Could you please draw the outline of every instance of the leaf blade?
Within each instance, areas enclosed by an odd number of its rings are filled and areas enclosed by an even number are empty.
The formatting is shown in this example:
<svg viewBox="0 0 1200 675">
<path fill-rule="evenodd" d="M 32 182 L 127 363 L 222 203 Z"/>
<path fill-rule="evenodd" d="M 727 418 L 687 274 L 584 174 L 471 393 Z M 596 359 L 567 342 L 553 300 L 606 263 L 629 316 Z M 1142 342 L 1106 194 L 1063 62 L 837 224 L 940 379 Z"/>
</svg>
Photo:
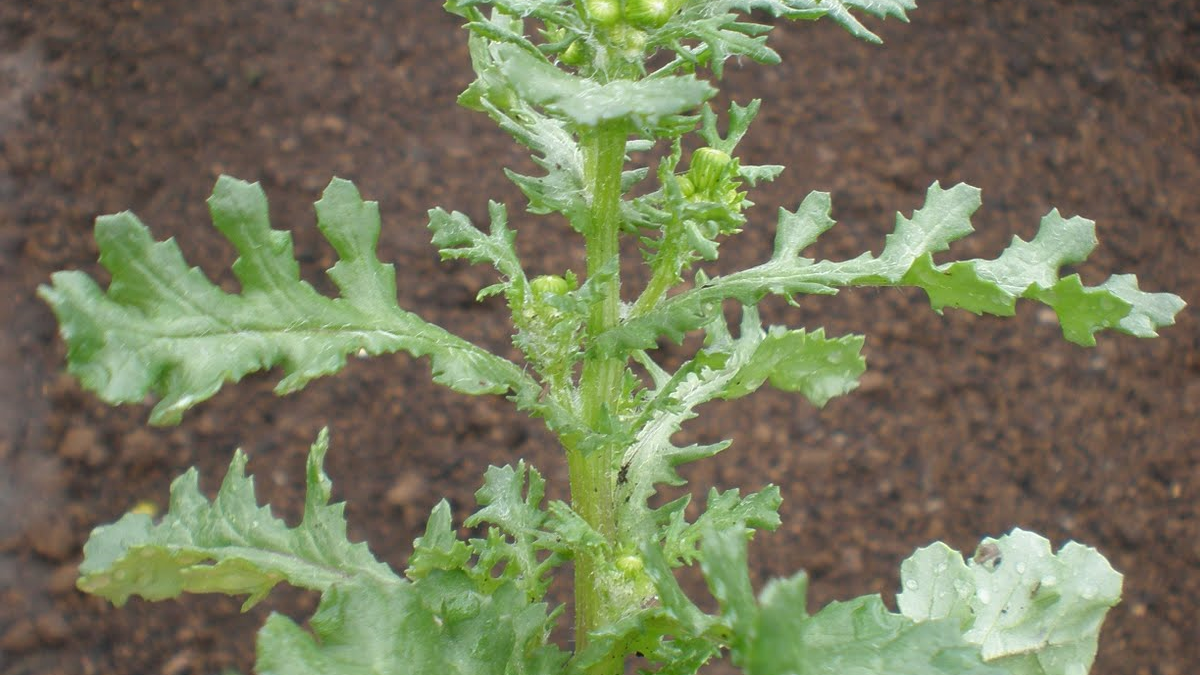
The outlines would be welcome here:
<svg viewBox="0 0 1200 675">
<path fill-rule="evenodd" d="M 640 81 L 623 80 L 601 83 L 567 74 L 549 63 L 511 45 L 501 45 L 496 50 L 500 70 L 524 100 L 538 104 L 580 126 L 593 127 L 615 120 L 628 120 L 640 126 L 653 126 L 665 118 L 694 109 L 717 92 L 708 83 L 689 75 Z"/>
<path fill-rule="evenodd" d="M 311 621 L 313 635 L 305 631 L 288 618 L 274 613 L 258 634 L 256 672 L 266 675 L 380 675 L 403 672 L 418 675 L 552 675 L 560 672 L 567 655 L 547 642 L 545 605 L 526 603 L 521 593 L 508 583 L 491 593 L 481 593 L 462 572 L 440 572 L 420 582 L 382 588 L 360 583 L 336 587 L 327 592 Z"/>
<path fill-rule="evenodd" d="M 1060 266 L 1082 261 L 1095 245 L 1093 223 L 1081 218 L 1064 219 L 1055 210 L 1043 218 L 1038 235 L 1028 243 L 1018 238 L 996 259 L 934 263 L 932 256 L 972 231 L 970 218 L 979 205 L 979 191 L 962 183 L 946 190 L 936 183 L 929 188 L 925 205 L 908 218 L 898 214 L 896 227 L 878 257 L 867 253 L 846 261 L 812 260 L 800 256 L 800 251 L 833 225 L 826 194 L 812 193 L 795 213 L 781 211 L 773 258 L 759 266 L 723 277 L 708 279 L 597 337 L 591 348 L 603 353 L 617 353 L 625 349 L 650 349 L 663 333 L 675 339 L 706 324 L 723 300 L 732 298 L 751 305 L 768 293 L 789 296 L 799 293 L 834 294 L 840 286 L 912 286 L 925 290 L 935 310 L 950 306 L 978 313 L 1012 315 L 1018 298 L 1034 299 L 1051 306 L 1059 317 L 1065 339 L 1083 346 L 1095 345 L 1094 333 L 1107 328 L 1141 337 L 1153 337 L 1159 327 L 1170 325 L 1186 303 L 1175 294 L 1141 292 L 1133 275 L 1114 275 L 1098 286 L 1084 286 L 1077 275 L 1058 277 Z"/>
<path fill-rule="evenodd" d="M 81 590 L 103 596 L 120 607 L 134 594 L 153 600 L 172 598 L 184 592 L 248 594 L 247 607 L 254 605 L 280 581 L 320 591 L 361 578 L 383 586 L 402 582 L 386 565 L 377 561 L 364 544 L 348 542 L 342 504 L 330 504 L 330 481 L 321 467 L 328 445 L 328 434 L 324 429 L 310 450 L 307 475 L 307 496 L 302 524 L 292 529 L 255 501 L 253 479 L 245 475 L 246 455 L 237 451 L 216 498 L 211 502 L 199 492 L 197 471 L 191 469 L 172 484 L 170 508 L 158 525 L 142 514 L 128 514 L 114 524 L 96 528 L 85 545 L 78 586 Z"/>
<path fill-rule="evenodd" d="M 896 598 L 901 612 L 919 622 L 949 618 L 964 626 L 964 638 L 979 646 L 984 659 L 1016 675 L 1067 675 L 1088 670 L 1094 660 L 1100 628 L 1107 611 L 1119 601 L 1123 579 L 1097 551 L 1071 541 L 1054 554 L 1047 539 L 1018 528 L 998 539 L 985 539 L 969 561 L 940 542 L 920 550 L 901 565 L 903 591 Z"/>
<path fill-rule="evenodd" d="M 417 357 L 430 356 L 435 381 L 468 394 L 499 393 L 537 387 L 519 367 L 403 310 L 396 304 L 394 273 L 373 256 L 379 225 L 375 203 L 363 201 L 350 183 L 334 179 L 318 205 L 319 224 L 343 259 L 329 273 L 344 293 L 334 300 L 320 295 L 299 277 L 288 234 L 268 228 L 265 196 L 258 186 L 222 177 L 210 202 L 216 223 L 241 253 L 233 268 L 244 286 L 241 294 L 225 294 L 196 268 L 189 268 L 174 241 L 155 242 L 144 225 L 128 212 L 98 219 L 96 229 L 102 264 L 113 274 L 107 294 L 82 272 L 59 272 L 38 292 L 56 313 L 68 348 L 69 368 L 86 387 L 112 403 L 141 402 L 149 392 L 161 397 L 151 413 L 151 424 L 176 424 L 186 410 L 214 395 L 227 382 L 235 382 L 253 372 L 281 365 L 285 374 L 275 392 L 290 393 L 344 366 L 347 354 L 375 355 L 403 350 Z"/>
</svg>

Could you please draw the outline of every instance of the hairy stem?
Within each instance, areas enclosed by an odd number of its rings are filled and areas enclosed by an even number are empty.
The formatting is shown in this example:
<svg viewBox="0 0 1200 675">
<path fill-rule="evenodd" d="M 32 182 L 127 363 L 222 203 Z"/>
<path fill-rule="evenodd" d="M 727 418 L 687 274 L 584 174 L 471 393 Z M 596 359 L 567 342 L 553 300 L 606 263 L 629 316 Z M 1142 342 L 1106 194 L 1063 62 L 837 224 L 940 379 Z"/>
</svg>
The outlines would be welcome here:
<svg viewBox="0 0 1200 675">
<path fill-rule="evenodd" d="M 590 185 L 592 198 L 586 235 L 587 274 L 589 279 L 601 272 L 619 256 L 621 173 L 624 160 L 626 133 L 622 123 L 592 129 L 584 138 L 585 166 L 585 179 Z M 605 407 L 616 396 L 624 363 L 618 358 L 590 358 L 584 362 L 581 384 L 583 411 L 586 422 L 594 427 L 601 421 Z M 605 283 L 597 301 L 591 306 L 587 328 L 587 338 L 592 338 L 617 325 L 619 317 L 620 284 L 619 270 Z"/>
<path fill-rule="evenodd" d="M 584 134 L 585 178 L 592 197 L 586 227 L 587 273 L 590 279 L 606 268 L 619 256 L 621 178 L 627 133 L 623 123 L 610 123 L 590 130 Z M 615 520 L 616 454 L 620 448 L 600 447 L 585 453 L 576 448 L 567 448 L 573 505 L 578 513 L 611 543 L 616 540 L 617 526 Z M 619 608 L 609 607 L 601 575 L 608 562 L 584 554 L 575 560 L 575 617 L 576 649 L 581 650 L 587 646 L 589 632 L 611 621 Z M 625 363 L 621 358 L 589 357 L 584 362 L 580 380 L 581 402 L 585 422 L 593 429 L 601 428 L 606 412 L 615 409 Z M 620 286 L 619 272 L 606 281 L 590 311 L 587 328 L 588 341 L 617 325 L 619 318 Z M 596 664 L 589 671 L 589 675 L 620 675 L 623 671 L 623 659 L 616 658 Z"/>
<path fill-rule="evenodd" d="M 655 267 L 651 279 L 642 293 L 635 302 L 629 314 L 630 318 L 638 317 L 650 311 L 666 293 L 680 281 L 678 267 L 670 256 L 674 255 L 673 251 L 663 254 L 664 263 Z M 663 247 L 670 246 L 674 249 L 674 242 L 670 242 L 665 235 Z"/>
</svg>

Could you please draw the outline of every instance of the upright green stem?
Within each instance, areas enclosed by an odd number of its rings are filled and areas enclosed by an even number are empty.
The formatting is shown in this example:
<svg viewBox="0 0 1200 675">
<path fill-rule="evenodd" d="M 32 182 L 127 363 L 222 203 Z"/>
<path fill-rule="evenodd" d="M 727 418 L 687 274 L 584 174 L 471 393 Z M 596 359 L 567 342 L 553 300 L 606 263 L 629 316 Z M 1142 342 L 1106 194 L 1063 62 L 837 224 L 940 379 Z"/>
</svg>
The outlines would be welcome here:
<svg viewBox="0 0 1200 675">
<path fill-rule="evenodd" d="M 619 254 L 621 180 L 627 133 L 623 123 L 612 123 L 589 130 L 582 138 L 585 178 L 592 199 L 585 229 L 588 277 L 593 278 L 612 263 Z M 585 453 L 577 448 L 567 448 L 573 504 L 577 512 L 609 542 L 615 542 L 617 532 L 615 495 L 618 447 L 600 447 Z M 587 646 L 589 632 L 613 620 L 619 609 L 608 605 L 601 575 L 608 561 L 581 554 L 575 561 L 575 610 L 576 650 Z M 615 410 L 625 364 L 623 359 L 608 357 L 588 357 L 583 364 L 580 385 L 582 410 L 586 423 L 594 429 L 601 427 L 606 410 Z M 586 334 L 590 339 L 617 325 L 619 317 L 620 282 L 618 270 L 603 286 L 590 311 Z M 620 675 L 623 671 L 623 659 L 617 658 L 594 665 L 588 675 Z"/>
<path fill-rule="evenodd" d="M 586 240 L 587 273 L 589 278 L 596 276 L 619 256 L 621 176 L 625 156 L 626 133 L 622 122 L 594 129 L 584 137 L 585 179 L 590 185 L 592 196 Z M 619 358 L 593 358 L 585 361 L 581 382 L 583 410 L 586 421 L 593 426 L 599 423 L 605 406 L 616 397 L 624 364 Z M 592 338 L 617 325 L 619 317 L 620 281 L 618 268 L 613 276 L 606 282 L 597 302 L 591 307 L 587 329 L 588 339 Z"/>
</svg>

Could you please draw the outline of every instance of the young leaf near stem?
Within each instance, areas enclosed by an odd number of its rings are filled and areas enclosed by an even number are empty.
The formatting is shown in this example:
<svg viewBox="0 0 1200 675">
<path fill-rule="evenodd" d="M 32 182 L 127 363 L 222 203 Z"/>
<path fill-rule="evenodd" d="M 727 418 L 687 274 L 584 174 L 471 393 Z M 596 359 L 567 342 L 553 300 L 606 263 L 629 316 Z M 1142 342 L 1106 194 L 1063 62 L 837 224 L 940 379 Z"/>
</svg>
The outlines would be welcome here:
<svg viewBox="0 0 1200 675">
<path fill-rule="evenodd" d="M 150 422 L 169 425 L 228 382 L 279 365 L 285 374 L 276 390 L 286 394 L 342 367 L 349 353 L 429 355 L 435 381 L 467 394 L 501 394 L 546 423 L 565 449 L 572 503 L 543 503 L 544 481 L 525 463 L 488 470 L 466 526 L 481 528 L 483 537 L 459 540 L 447 501 L 435 507 L 402 577 L 345 538 L 345 524 L 321 466 L 328 442 L 323 432 L 310 452 L 304 520 L 292 529 L 257 504 L 240 452 L 214 501 L 200 495 L 194 471 L 174 483 L 170 511 L 158 522 L 138 513 L 95 531 L 85 549 L 79 587 L 120 604 L 133 595 L 159 600 L 187 592 L 244 595 L 252 606 L 282 580 L 323 594 L 310 633 L 283 616 L 272 616 L 260 634 L 258 670 L 263 673 L 621 674 L 630 654 L 641 653 L 657 673 L 689 675 L 723 653 L 750 675 L 814 672 L 1077 675 L 1090 667 L 1103 614 L 1119 597 L 1120 578 L 1098 553 L 1071 543 L 1053 557 L 1045 540 L 1020 530 L 984 544 L 971 563 L 937 543 L 904 562 L 898 613 L 872 595 L 806 613 L 806 576 L 770 582 L 756 597 L 749 581 L 745 542 L 755 531 L 779 526 L 780 489 L 709 491 L 705 510 L 689 523 L 686 497 L 655 506 L 660 486 L 683 484 L 678 465 L 717 454 L 729 443 L 677 446 L 672 437 L 703 403 L 746 396 L 765 384 L 802 394 L 817 407 L 854 389 L 865 368 L 861 336 L 762 325 L 756 306 L 765 295 L 832 294 L 847 286 L 913 286 L 925 290 L 933 307 L 1010 316 L 1021 297 L 1052 306 L 1068 340 L 1089 347 L 1104 328 L 1150 338 L 1184 307 L 1177 295 L 1142 292 L 1130 274 L 1090 287 L 1059 269 L 1082 261 L 1096 245 L 1092 222 L 1049 212 L 1032 241 L 1017 239 L 996 259 L 938 262 L 933 257 L 973 230 L 969 219 L 982 202 L 975 187 L 931 185 L 923 207 L 897 221 L 880 254 L 835 261 L 806 259 L 804 251 L 832 225 L 829 194 L 813 192 L 794 211 L 780 210 L 773 253 L 761 265 L 715 278 L 696 268 L 685 290 L 685 273 L 719 255 L 719 243 L 747 222 L 745 188 L 776 177 L 782 167 L 743 165 L 735 152 L 760 104 L 731 105 L 724 136 L 707 101 L 717 92 L 702 72 L 719 76 L 728 57 L 777 62 L 765 39 L 771 27 L 744 19 L 752 9 L 785 19 L 831 18 L 862 39 L 879 41 L 851 12 L 904 19 L 912 0 L 452 0 L 446 9 L 465 19 L 476 78 L 458 100 L 488 115 L 531 152 L 543 175 L 507 174 L 526 196 L 529 214 L 560 213 L 584 239 L 587 263 L 582 281 L 568 271 L 527 279 L 505 205 L 490 203 L 486 233 L 460 212 L 429 211 L 433 242 L 443 256 L 493 265 L 501 278 L 479 295 L 500 294 L 509 304 L 522 365 L 497 356 L 398 307 L 393 268 L 376 260 L 379 213 L 349 182 L 334 179 L 317 205 L 318 226 L 340 258 L 329 272 L 340 296 L 328 299 L 300 279 L 288 233 L 271 229 L 261 188 L 222 176 L 209 202 L 214 223 L 240 253 L 233 268 L 242 292 L 225 293 L 127 212 L 97 220 L 101 262 L 113 275 L 107 292 L 80 272 L 60 272 L 40 292 L 59 318 L 72 372 L 108 402 L 127 403 L 158 395 Z M 567 653 L 549 640 L 561 611 L 545 604 L 551 577 L 569 561 L 574 570 L 574 650 Z M 648 285 L 622 299 L 621 236 L 636 236 L 649 271 Z M 704 346 L 671 373 L 652 358 L 659 341 L 703 330 Z M 672 570 L 698 563 L 720 610 L 709 616 L 687 598 Z M 656 169 L 630 165 L 629 153 L 668 145 Z M 723 313 L 727 299 L 742 306 L 736 338 Z M 684 163 L 683 137 L 690 132 L 704 142 Z M 658 185 L 630 193 L 651 175 Z"/>
</svg>

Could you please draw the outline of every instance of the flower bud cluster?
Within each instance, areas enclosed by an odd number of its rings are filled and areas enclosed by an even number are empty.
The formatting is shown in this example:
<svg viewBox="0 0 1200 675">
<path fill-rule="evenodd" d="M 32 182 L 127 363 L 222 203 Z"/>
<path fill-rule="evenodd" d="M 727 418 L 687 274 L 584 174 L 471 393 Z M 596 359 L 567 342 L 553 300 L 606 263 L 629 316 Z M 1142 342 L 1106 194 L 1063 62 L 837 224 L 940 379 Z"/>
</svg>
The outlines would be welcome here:
<svg viewBox="0 0 1200 675">
<path fill-rule="evenodd" d="M 684 0 L 585 0 L 585 9 L 589 18 L 597 25 L 605 27 L 614 27 L 621 21 L 635 28 L 651 30 L 662 27 L 682 6 Z"/>
<path fill-rule="evenodd" d="M 739 192 L 740 182 L 737 178 L 737 161 L 723 151 L 709 147 L 703 147 L 693 153 L 689 170 L 685 175 L 678 178 L 679 185 L 684 197 L 692 201 L 701 201 L 721 203 L 738 210 L 745 193 Z"/>
</svg>

